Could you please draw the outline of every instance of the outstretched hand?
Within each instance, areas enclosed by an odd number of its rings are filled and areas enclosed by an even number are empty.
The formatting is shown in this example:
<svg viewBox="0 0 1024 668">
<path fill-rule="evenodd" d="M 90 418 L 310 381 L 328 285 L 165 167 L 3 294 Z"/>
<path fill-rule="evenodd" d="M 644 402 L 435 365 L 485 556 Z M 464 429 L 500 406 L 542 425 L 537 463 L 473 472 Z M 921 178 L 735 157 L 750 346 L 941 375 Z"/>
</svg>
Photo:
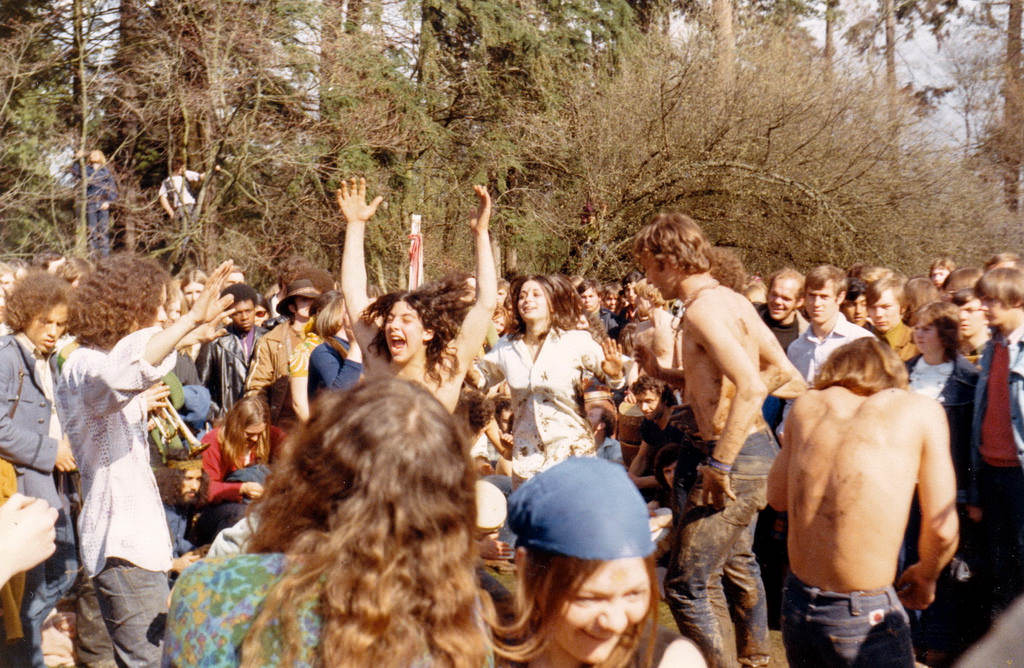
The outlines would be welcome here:
<svg viewBox="0 0 1024 668">
<path fill-rule="evenodd" d="M 621 350 L 619 346 L 615 340 L 608 338 L 602 344 L 602 348 L 605 358 L 602 364 L 602 369 L 609 378 L 617 379 L 622 377 L 623 373 L 623 362 Z"/>
<path fill-rule="evenodd" d="M 482 234 L 488 232 L 489 221 L 491 214 L 491 198 L 485 186 L 479 185 L 474 185 L 474 190 L 479 200 L 478 208 L 472 216 L 470 220 L 470 226 L 473 231 L 478 234 Z"/>
<path fill-rule="evenodd" d="M 353 177 L 347 182 L 342 180 L 339 188 L 336 192 L 336 202 L 347 223 L 361 222 L 365 223 L 372 217 L 380 204 L 383 200 L 383 196 L 378 196 L 367 205 L 366 198 L 366 183 L 365 178 L 357 179 Z"/>
</svg>

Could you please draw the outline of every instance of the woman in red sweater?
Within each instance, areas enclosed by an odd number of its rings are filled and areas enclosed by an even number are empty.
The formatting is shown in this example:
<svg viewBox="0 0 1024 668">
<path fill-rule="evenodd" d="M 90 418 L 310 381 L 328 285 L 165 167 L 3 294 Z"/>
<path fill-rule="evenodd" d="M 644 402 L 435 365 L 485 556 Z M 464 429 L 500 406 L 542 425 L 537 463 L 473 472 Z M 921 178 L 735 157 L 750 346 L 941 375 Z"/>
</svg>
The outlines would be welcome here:
<svg viewBox="0 0 1024 668">
<path fill-rule="evenodd" d="M 236 523 L 244 516 L 249 501 L 260 497 L 263 492 L 263 485 L 271 463 L 275 458 L 285 437 L 284 432 L 270 424 L 268 404 L 261 396 L 250 396 L 238 400 L 229 411 L 222 426 L 213 429 L 203 437 L 202 442 L 208 446 L 203 452 L 203 468 L 210 480 L 208 504 L 197 523 L 196 530 L 202 545 L 213 540 L 218 532 Z"/>
</svg>

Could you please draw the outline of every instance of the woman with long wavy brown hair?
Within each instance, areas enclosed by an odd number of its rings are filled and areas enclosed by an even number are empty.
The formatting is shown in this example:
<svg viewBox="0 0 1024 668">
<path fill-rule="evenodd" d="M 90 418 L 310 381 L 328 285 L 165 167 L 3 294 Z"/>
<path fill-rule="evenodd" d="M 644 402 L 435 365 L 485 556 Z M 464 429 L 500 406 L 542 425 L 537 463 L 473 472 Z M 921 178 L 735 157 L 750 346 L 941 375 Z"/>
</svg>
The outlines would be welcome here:
<svg viewBox="0 0 1024 668">
<path fill-rule="evenodd" d="M 173 591 L 163 665 L 318 665 L 386 668 L 422 665 L 477 668 L 486 664 L 488 653 L 474 572 L 476 554 L 473 536 L 475 516 L 474 475 L 460 431 L 443 406 L 424 389 L 397 379 L 375 379 L 344 393 L 328 393 L 320 399 L 310 421 L 293 436 L 268 480 L 266 493 L 253 509 L 260 522 L 246 554 L 201 562 L 184 573 Z"/>
</svg>

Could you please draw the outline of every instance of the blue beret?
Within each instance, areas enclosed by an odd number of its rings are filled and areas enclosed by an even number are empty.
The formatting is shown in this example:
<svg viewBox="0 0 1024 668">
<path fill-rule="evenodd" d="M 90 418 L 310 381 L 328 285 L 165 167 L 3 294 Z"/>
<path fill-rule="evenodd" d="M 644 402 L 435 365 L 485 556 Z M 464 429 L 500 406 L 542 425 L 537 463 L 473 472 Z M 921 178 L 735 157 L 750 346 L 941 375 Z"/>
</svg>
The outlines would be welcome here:
<svg viewBox="0 0 1024 668">
<path fill-rule="evenodd" d="M 517 546 L 540 549 L 559 554 L 589 560 L 608 560 L 648 556 L 656 549 L 650 534 L 647 508 L 641 495 L 622 466 L 597 458 L 571 458 L 535 476 L 519 487 L 509 498 L 508 526 L 517 536 Z"/>
</svg>

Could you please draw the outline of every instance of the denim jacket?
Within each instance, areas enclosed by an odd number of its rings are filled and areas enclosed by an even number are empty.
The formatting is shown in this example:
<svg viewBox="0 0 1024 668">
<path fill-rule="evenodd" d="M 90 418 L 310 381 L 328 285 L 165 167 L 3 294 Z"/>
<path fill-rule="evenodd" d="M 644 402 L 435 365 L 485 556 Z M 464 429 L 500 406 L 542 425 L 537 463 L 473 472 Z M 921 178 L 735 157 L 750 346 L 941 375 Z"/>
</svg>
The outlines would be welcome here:
<svg viewBox="0 0 1024 668">
<path fill-rule="evenodd" d="M 44 499 L 54 508 L 61 508 L 53 477 L 58 441 L 48 436 L 52 407 L 51 402 L 47 399 L 35 374 L 35 362 L 31 355 L 12 335 L 0 337 L 0 396 L 3 400 L 0 406 L 0 457 L 12 463 L 17 471 L 19 493 Z M 50 364 L 56 379 L 56 356 L 51 356 Z"/>
<path fill-rule="evenodd" d="M 1009 387 L 1011 420 L 1018 459 L 1024 464 L 1024 339 L 1009 347 Z M 975 394 L 975 408 L 972 427 L 972 445 L 971 450 L 972 472 L 972 482 L 967 502 L 975 506 L 979 500 L 976 477 L 981 460 L 980 452 L 981 426 L 987 404 L 987 384 L 994 348 L 994 341 L 990 340 L 985 346 L 980 361 L 981 371 Z"/>
<path fill-rule="evenodd" d="M 958 355 L 954 363 L 953 372 L 943 388 L 938 399 L 945 411 L 950 431 L 950 448 L 956 476 L 957 496 L 957 503 L 967 503 L 973 480 L 972 440 L 971 435 L 975 396 L 979 374 L 977 368 L 962 355 Z M 912 371 L 922 356 L 918 355 L 907 362 L 908 372 Z"/>
</svg>

